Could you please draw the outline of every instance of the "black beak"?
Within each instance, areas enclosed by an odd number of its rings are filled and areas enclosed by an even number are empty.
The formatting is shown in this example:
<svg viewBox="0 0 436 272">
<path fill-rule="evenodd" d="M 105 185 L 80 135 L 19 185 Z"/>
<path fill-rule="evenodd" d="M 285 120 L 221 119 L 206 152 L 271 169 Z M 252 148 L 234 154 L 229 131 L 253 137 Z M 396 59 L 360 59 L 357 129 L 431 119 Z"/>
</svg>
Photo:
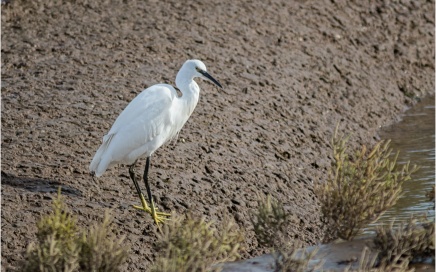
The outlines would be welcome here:
<svg viewBox="0 0 436 272">
<path fill-rule="evenodd" d="M 222 89 L 223 89 L 223 88 L 220 83 L 216 80 L 209 74 L 205 71 L 199 69 L 199 71 L 197 72 L 199 72 L 205 77 L 211 81 Z"/>
</svg>

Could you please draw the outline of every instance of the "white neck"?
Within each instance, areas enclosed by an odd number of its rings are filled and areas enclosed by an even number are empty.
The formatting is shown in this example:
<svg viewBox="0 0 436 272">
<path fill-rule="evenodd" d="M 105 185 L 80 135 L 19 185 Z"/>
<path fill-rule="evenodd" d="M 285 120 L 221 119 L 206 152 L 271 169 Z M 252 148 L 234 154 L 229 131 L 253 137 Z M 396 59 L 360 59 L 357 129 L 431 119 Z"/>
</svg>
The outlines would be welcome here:
<svg viewBox="0 0 436 272">
<path fill-rule="evenodd" d="M 191 115 L 198 102 L 200 89 L 196 82 L 194 81 L 194 77 L 192 76 L 187 76 L 185 71 L 181 70 L 180 70 L 176 77 L 176 85 L 182 93 L 182 97 L 180 97 L 181 102 L 185 104 L 185 107 L 188 111 L 188 116 Z"/>
</svg>

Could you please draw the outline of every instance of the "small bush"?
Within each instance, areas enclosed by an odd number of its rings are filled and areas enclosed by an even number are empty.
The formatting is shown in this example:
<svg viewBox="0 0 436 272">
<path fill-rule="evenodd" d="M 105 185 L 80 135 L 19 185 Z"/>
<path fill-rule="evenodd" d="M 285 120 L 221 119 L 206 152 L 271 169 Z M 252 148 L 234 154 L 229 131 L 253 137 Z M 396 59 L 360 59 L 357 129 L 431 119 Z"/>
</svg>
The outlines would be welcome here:
<svg viewBox="0 0 436 272">
<path fill-rule="evenodd" d="M 239 257 L 238 250 L 244 238 L 242 232 L 235 230 L 236 226 L 234 222 L 230 220 L 226 220 L 218 229 L 211 223 L 207 223 L 202 219 L 197 219 L 189 214 L 185 216 L 173 217 L 171 221 L 164 225 L 162 233 L 158 234 L 159 238 L 157 248 L 161 255 L 154 264 L 152 271 L 163 271 L 167 272 L 178 271 L 194 271 L 214 271 L 219 270 L 219 266 L 212 267 L 213 264 L 226 261 L 233 261 Z"/>
<path fill-rule="evenodd" d="M 256 213 L 254 213 L 251 220 L 253 224 L 256 237 L 260 245 L 271 247 L 274 251 L 275 271 L 288 272 L 313 271 L 315 270 L 307 270 L 307 267 L 310 260 L 315 254 L 316 250 L 309 253 L 300 249 L 303 245 L 300 243 L 292 244 L 287 241 L 286 228 L 289 223 L 288 215 L 285 211 L 282 203 L 269 195 L 266 197 L 259 197 L 258 204 L 258 209 Z"/>
<path fill-rule="evenodd" d="M 37 224 L 37 244 L 30 244 L 25 255 L 25 261 L 23 265 L 23 271 L 77 271 L 79 267 L 79 248 L 75 240 L 78 232 L 75 218 L 71 215 L 67 213 L 59 191 L 58 196 L 53 202 L 53 213 L 42 218 Z"/>
<path fill-rule="evenodd" d="M 344 137 L 338 137 L 336 130 L 333 140 L 333 159 L 332 166 L 327 182 L 315 185 L 315 190 L 321 203 L 321 207 L 324 219 L 328 226 L 327 231 L 328 236 L 350 240 L 360 232 L 362 227 L 377 220 L 384 212 L 395 204 L 400 196 L 403 182 L 409 180 L 412 173 L 418 170 L 416 166 L 410 167 L 408 163 L 400 168 L 396 166 L 397 156 L 391 157 L 392 152 L 389 146 L 389 141 L 381 141 L 369 152 L 364 145 L 353 157 L 348 152 L 346 145 L 347 141 Z"/>
<path fill-rule="evenodd" d="M 407 222 L 402 224 L 398 230 L 393 230 L 392 224 L 389 226 L 382 226 L 377 229 L 377 234 L 374 238 L 374 246 L 373 250 L 379 251 L 379 253 L 373 257 L 369 253 L 369 249 L 365 248 L 360 258 L 359 268 L 355 269 L 348 268 L 344 271 L 349 272 L 353 271 L 362 272 L 411 272 L 415 270 L 409 267 L 410 260 L 418 258 L 434 256 L 434 222 L 428 222 L 424 219 L 422 224 L 416 218 L 412 218 Z"/>
<path fill-rule="evenodd" d="M 66 210 L 65 205 L 59 191 L 57 198 L 53 200 L 53 213 L 49 215 L 42 218 L 37 224 L 37 238 L 39 242 L 43 242 L 48 235 L 54 235 L 55 240 L 65 241 L 69 241 L 73 240 L 76 236 L 78 231 L 78 227 L 76 225 L 76 219 L 70 214 Z"/>
<path fill-rule="evenodd" d="M 291 245 L 292 244 L 287 243 L 278 248 L 276 252 L 275 259 L 275 267 L 274 271 L 279 272 L 303 272 L 320 271 L 318 265 L 321 265 L 321 263 L 309 269 L 308 268 L 309 261 L 317 254 L 317 249 L 309 252 L 303 249 L 303 244 L 299 243 Z"/>
<path fill-rule="evenodd" d="M 377 264 L 377 255 L 371 256 L 369 248 L 365 247 L 361 255 L 358 268 L 355 269 L 351 268 L 351 265 L 344 270 L 344 272 L 413 272 L 414 269 L 408 269 L 408 262 L 404 262 L 396 264 L 382 263 Z"/>
<path fill-rule="evenodd" d="M 283 237 L 285 229 L 288 223 L 288 216 L 285 211 L 282 203 L 268 195 L 267 197 L 259 197 L 258 204 L 258 210 L 251 218 L 252 223 L 254 227 L 256 238 L 261 246 L 266 246 L 271 247 L 276 249 L 281 247 L 283 242 Z"/>
<path fill-rule="evenodd" d="M 419 219 L 411 217 L 406 223 L 402 223 L 397 230 L 393 230 L 393 223 L 388 226 L 381 226 L 377 228 L 374 243 L 375 248 L 380 251 L 379 256 L 379 261 L 381 265 L 397 265 L 403 263 L 407 264 L 413 259 L 433 257 L 435 253 L 434 237 L 434 230 L 435 226 L 434 222 L 430 222 L 423 218 Z"/>
<path fill-rule="evenodd" d="M 127 258 L 127 248 L 124 244 L 124 237 L 117 239 L 111 228 L 112 220 L 107 212 L 101 225 L 94 225 L 86 234 L 84 233 L 79 241 L 80 249 L 80 263 L 81 271 L 100 271 L 98 272 L 120 271 L 119 266 L 125 262 Z"/>
<path fill-rule="evenodd" d="M 53 213 L 43 217 L 37 224 L 37 243 L 31 243 L 26 252 L 22 267 L 22 271 L 61 271 L 65 272 L 80 271 L 117 271 L 117 267 L 125 261 L 127 257 L 127 249 L 121 245 L 123 240 L 117 240 L 109 228 L 110 219 L 107 213 L 101 226 L 95 226 L 89 233 L 80 235 L 75 218 L 67 212 L 59 189 L 58 196 L 53 202 Z"/>
</svg>

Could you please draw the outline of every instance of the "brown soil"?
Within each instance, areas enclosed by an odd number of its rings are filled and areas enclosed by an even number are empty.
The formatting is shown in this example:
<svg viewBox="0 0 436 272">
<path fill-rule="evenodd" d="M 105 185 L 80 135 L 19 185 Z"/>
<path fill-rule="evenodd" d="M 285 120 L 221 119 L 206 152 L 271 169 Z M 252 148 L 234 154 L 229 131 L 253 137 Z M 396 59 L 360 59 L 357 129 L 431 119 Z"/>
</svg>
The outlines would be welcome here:
<svg viewBox="0 0 436 272">
<path fill-rule="evenodd" d="M 117 228 L 132 249 L 124 271 L 144 271 L 156 257 L 152 247 L 156 241 L 155 226 L 149 216 L 130 207 L 139 202 L 125 166 L 114 167 L 94 183 L 89 175 L 88 165 L 103 136 L 121 111 L 142 89 L 159 82 L 173 83 L 178 69 L 187 58 L 198 58 L 205 62 L 210 73 L 225 86 L 222 92 L 208 82 L 197 80 L 202 90 L 199 104 L 177 140 L 157 151 L 152 161 L 151 184 L 159 208 L 181 214 L 189 212 L 220 222 L 227 213 L 246 231 L 245 257 L 257 255 L 264 250 L 258 247 L 249 218 L 257 205 L 256 193 L 268 193 L 285 203 L 292 219 L 287 239 L 303 241 L 308 246 L 323 240 L 323 227 L 312 183 L 325 181 L 330 161 L 332 133 L 337 123 L 343 133 L 352 133 L 354 146 L 375 143 L 378 127 L 394 122 L 400 112 L 418 98 L 434 92 L 434 1 L 294 1 L 278 0 L 246 1 L 217 0 L 205 1 L 86 1 L 13 0 L 2 6 L 2 198 L 2 269 L 8 270 L 16 267 L 27 245 L 35 239 L 35 222 L 51 209 L 51 200 L 61 185 L 68 206 L 85 227 L 101 219 L 106 209 L 112 208 Z"/>
</svg>

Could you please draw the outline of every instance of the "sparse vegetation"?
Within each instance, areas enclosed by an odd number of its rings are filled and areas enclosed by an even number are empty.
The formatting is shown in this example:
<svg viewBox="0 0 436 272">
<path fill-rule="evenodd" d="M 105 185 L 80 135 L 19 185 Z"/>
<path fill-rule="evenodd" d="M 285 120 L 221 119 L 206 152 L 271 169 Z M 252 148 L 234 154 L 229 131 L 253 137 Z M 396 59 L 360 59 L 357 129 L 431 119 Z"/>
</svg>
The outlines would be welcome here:
<svg viewBox="0 0 436 272">
<path fill-rule="evenodd" d="M 319 267 L 315 266 L 309 269 L 308 267 L 309 261 L 317 254 L 317 249 L 309 252 L 304 249 L 301 243 L 290 244 L 289 242 L 284 244 L 281 248 L 277 249 L 275 259 L 275 272 L 305 272 L 318 271 Z M 283 236 L 282 239 L 287 240 Z"/>
<path fill-rule="evenodd" d="M 396 157 L 391 156 L 392 151 L 389 147 L 389 141 L 382 141 L 376 144 L 370 152 L 365 146 L 353 155 L 349 154 L 346 146 L 347 138 L 339 137 L 336 130 L 333 140 L 333 158 L 332 167 L 327 182 L 317 184 L 315 189 L 319 198 L 324 219 L 328 227 L 328 236 L 351 240 L 361 231 L 362 227 L 377 220 L 384 212 L 396 203 L 401 194 L 403 182 L 409 180 L 412 173 L 416 171 L 418 167 L 406 164 L 398 168 L 396 164 L 398 153 Z"/>
<path fill-rule="evenodd" d="M 394 265 L 408 264 L 412 259 L 429 257 L 434 256 L 435 252 L 434 238 L 435 240 L 434 232 L 435 224 L 423 217 L 419 218 L 412 217 L 405 223 L 400 224 L 399 228 L 395 230 L 393 228 L 393 222 L 391 225 L 378 227 L 376 231 L 376 236 L 374 239 L 375 248 L 380 251 L 379 258 L 380 265 L 387 265 L 396 266 Z"/>
<path fill-rule="evenodd" d="M 428 222 L 425 217 L 416 218 L 412 217 L 406 222 L 401 224 L 397 230 L 393 230 L 393 222 L 388 226 L 382 226 L 378 227 L 377 234 L 374 238 L 373 252 L 377 251 L 379 254 L 370 254 L 370 248 L 365 248 L 361 255 L 358 269 L 351 269 L 351 266 L 344 271 L 349 272 L 353 271 L 362 272 L 410 272 L 415 270 L 409 267 L 409 263 L 413 260 L 434 256 L 434 222 Z"/>
<path fill-rule="evenodd" d="M 300 243 L 295 243 L 293 244 L 289 242 L 285 232 L 285 228 L 289 224 L 288 217 L 281 202 L 268 195 L 265 197 L 260 196 L 258 202 L 258 211 L 253 215 L 251 220 L 253 224 L 256 238 L 261 246 L 267 246 L 273 249 L 275 258 L 275 271 L 288 272 L 293 272 L 308 271 L 307 268 L 310 259 L 315 255 L 316 251 L 308 252 L 302 250 L 303 245 Z"/>
<path fill-rule="evenodd" d="M 87 233 L 83 232 L 81 236 L 75 217 L 68 213 L 59 190 L 57 198 L 53 202 L 53 213 L 43 217 L 37 224 L 37 243 L 30 244 L 25 255 L 25 259 L 22 264 L 22 271 L 62 271 L 66 272 L 79 271 L 118 271 L 118 267 L 127 259 L 127 248 L 122 245 L 123 239 L 117 239 L 110 229 L 110 218 L 107 213 L 102 224 L 94 227 Z"/>
<path fill-rule="evenodd" d="M 377 254 L 370 254 L 370 248 L 365 247 L 359 259 L 359 266 L 355 269 L 351 268 L 351 266 L 347 267 L 343 272 L 413 272 L 414 269 L 408 269 L 408 263 L 403 262 L 403 263 L 394 264 L 382 263 L 377 264 Z"/>
<path fill-rule="evenodd" d="M 218 227 L 214 227 L 212 222 L 207 223 L 202 219 L 197 219 L 189 214 L 185 216 L 174 216 L 171 221 L 164 225 L 162 233 L 158 234 L 158 240 L 157 249 L 161 254 L 153 266 L 152 271 L 163 271 L 167 272 L 176 271 L 219 271 L 219 266 L 212 267 L 212 265 L 220 262 L 236 260 L 239 257 L 238 250 L 244 237 L 243 233 L 237 229 L 236 223 L 229 219 L 225 220 L 222 225 Z"/>
<path fill-rule="evenodd" d="M 328 225 L 331 236 L 352 240 L 364 226 L 377 220 L 383 212 L 395 204 L 401 193 L 402 185 L 418 167 L 407 164 L 400 167 L 396 166 L 396 157 L 392 157 L 388 141 L 379 142 L 370 152 L 364 147 L 353 155 L 349 154 L 346 146 L 347 138 L 338 137 L 336 132 L 333 141 L 333 151 L 334 159 L 328 181 L 323 184 L 318 184 L 315 189 L 321 201 L 323 215 Z M 119 266 L 124 263 L 127 257 L 127 250 L 123 243 L 123 238 L 117 239 L 111 229 L 111 219 L 107 213 L 101 225 L 95 226 L 88 231 L 82 231 L 77 227 L 76 219 L 67 211 L 59 191 L 57 198 L 53 202 L 53 213 L 44 217 L 38 222 L 37 243 L 29 246 L 22 266 L 24 271 L 119 271 Z M 174 216 L 158 235 L 156 247 L 160 254 L 150 271 L 220 271 L 219 262 L 232 261 L 239 257 L 238 250 L 245 237 L 232 220 L 228 219 L 219 227 L 189 214 L 185 216 Z M 379 227 L 374 241 L 375 249 L 380 252 L 375 258 L 370 257 L 367 250 L 363 252 L 357 270 L 348 269 L 345 271 L 369 271 L 373 272 L 390 271 L 404 272 L 411 271 L 408 266 L 412 258 L 434 256 L 434 222 L 420 222 L 414 218 L 400 226 L 399 230 L 393 230 L 392 225 L 388 227 Z M 259 199 L 257 212 L 253 214 L 251 219 L 259 245 L 271 248 L 275 257 L 274 270 L 287 272 L 316 271 L 319 267 L 308 268 L 309 261 L 313 258 L 317 251 L 305 252 L 301 243 L 288 243 L 286 229 L 289 223 L 289 217 L 281 202 L 268 195 Z M 432 191 L 427 194 L 434 199 L 434 186 Z"/>
<path fill-rule="evenodd" d="M 78 243 L 80 246 L 80 271 L 97 271 L 102 272 L 119 271 L 119 266 L 125 262 L 127 258 L 127 248 L 124 244 L 124 237 L 118 239 L 113 232 L 111 228 L 112 220 L 107 212 L 102 223 L 98 225 L 94 225 L 87 233 L 83 233 Z"/>
<path fill-rule="evenodd" d="M 251 218 L 254 229 L 258 243 L 262 246 L 267 246 L 273 248 L 281 248 L 283 241 L 283 235 L 284 229 L 288 222 L 288 216 L 285 211 L 282 203 L 281 203 L 269 195 L 265 197 L 260 196 L 258 202 L 258 207 L 257 212 Z"/>
</svg>

